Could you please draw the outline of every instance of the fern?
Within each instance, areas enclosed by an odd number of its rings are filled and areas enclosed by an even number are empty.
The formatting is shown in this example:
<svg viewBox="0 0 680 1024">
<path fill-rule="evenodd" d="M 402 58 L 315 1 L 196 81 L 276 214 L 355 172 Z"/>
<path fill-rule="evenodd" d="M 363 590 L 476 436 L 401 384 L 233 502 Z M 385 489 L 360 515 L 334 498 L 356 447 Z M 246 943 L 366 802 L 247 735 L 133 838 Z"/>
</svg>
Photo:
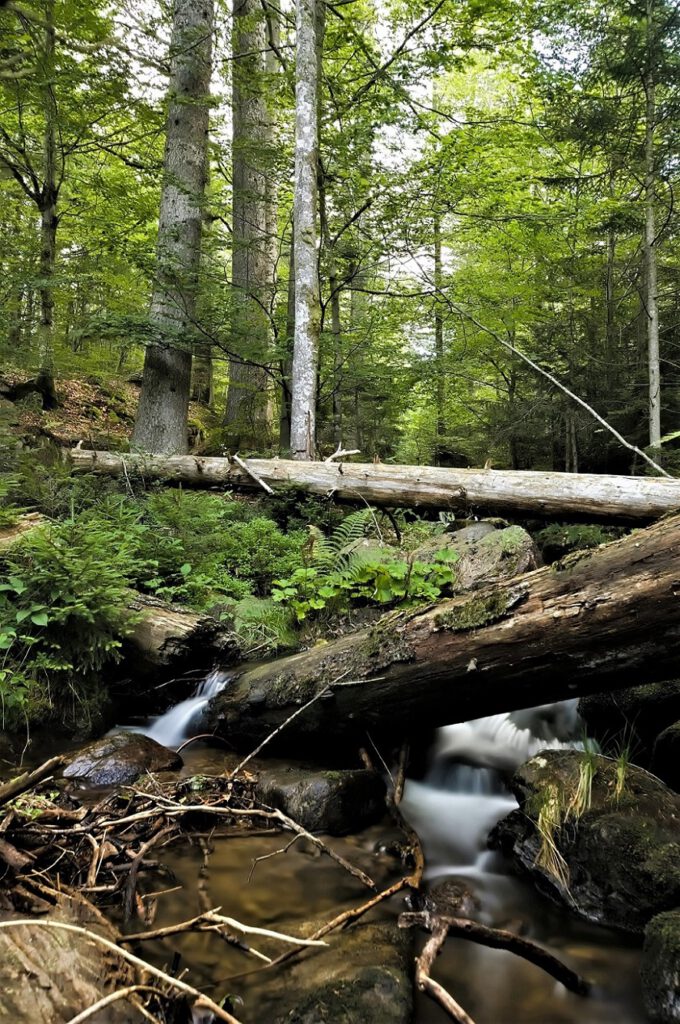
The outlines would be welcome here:
<svg viewBox="0 0 680 1024">
<path fill-rule="evenodd" d="M 352 549 L 352 545 L 356 545 L 366 536 L 367 528 L 375 523 L 373 509 L 367 508 L 350 513 L 328 538 L 316 527 L 310 526 L 311 565 L 318 569 L 321 576 L 343 571 L 360 561 L 363 553 Z"/>
</svg>

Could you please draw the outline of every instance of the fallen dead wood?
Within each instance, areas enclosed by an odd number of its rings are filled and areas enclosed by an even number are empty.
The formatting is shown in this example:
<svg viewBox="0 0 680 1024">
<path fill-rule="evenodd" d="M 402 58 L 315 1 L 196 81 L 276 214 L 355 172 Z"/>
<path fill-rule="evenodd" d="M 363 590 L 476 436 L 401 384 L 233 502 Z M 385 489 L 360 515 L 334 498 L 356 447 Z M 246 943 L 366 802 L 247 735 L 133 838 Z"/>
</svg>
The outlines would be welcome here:
<svg viewBox="0 0 680 1024">
<path fill-rule="evenodd" d="M 247 670 L 211 701 L 206 721 L 231 742 L 249 748 L 265 738 L 305 702 L 310 704 L 305 713 L 290 721 L 281 738 L 298 749 L 328 752 L 329 743 L 362 745 L 366 733 L 397 739 L 410 735 L 414 726 L 428 728 L 645 681 L 675 677 L 680 653 L 680 517 L 675 516 L 594 551 L 578 553 L 557 564 L 419 609 L 388 613 L 372 627 L 308 651 Z M 312 704 L 312 698 L 327 687 L 331 692 Z"/>
<path fill-rule="evenodd" d="M 589 983 L 561 961 L 539 945 L 505 930 L 491 928 L 468 918 L 455 917 L 426 910 L 424 911 L 401 913 L 398 923 L 401 928 L 420 927 L 430 932 L 430 937 L 416 961 L 416 983 L 419 989 L 432 997 L 457 1024 L 474 1024 L 471 1018 L 446 989 L 430 976 L 435 961 L 450 934 L 468 939 L 491 948 L 507 950 L 538 966 L 564 985 L 568 990 L 585 997 L 591 989 Z"/>
<path fill-rule="evenodd" d="M 67 455 L 75 472 L 93 472 L 109 476 L 134 475 L 197 487 L 234 487 L 249 490 L 289 485 L 313 494 L 334 496 L 337 500 L 364 501 L 383 506 L 506 514 L 511 513 L 538 516 L 586 517 L 592 519 L 649 520 L 680 509 L 680 480 L 607 475 L 480 469 L 453 469 L 436 467 L 257 459 L 248 459 L 244 467 L 232 459 L 184 456 L 123 455 L 101 451 L 72 450 Z"/>
<path fill-rule="evenodd" d="M 6 803 L 32 788 L 50 776 L 64 765 L 66 760 L 64 756 L 56 756 L 45 762 L 33 771 L 23 773 L 0 787 L 0 807 Z"/>
</svg>

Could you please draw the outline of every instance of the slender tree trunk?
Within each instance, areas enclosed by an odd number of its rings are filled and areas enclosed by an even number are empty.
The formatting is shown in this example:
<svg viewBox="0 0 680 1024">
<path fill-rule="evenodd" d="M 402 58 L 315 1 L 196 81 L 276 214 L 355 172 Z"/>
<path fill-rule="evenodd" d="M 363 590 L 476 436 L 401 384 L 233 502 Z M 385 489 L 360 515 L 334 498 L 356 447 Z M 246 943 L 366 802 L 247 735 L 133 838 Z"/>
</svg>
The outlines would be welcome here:
<svg viewBox="0 0 680 1024">
<path fill-rule="evenodd" d="M 647 20 L 648 44 L 647 67 L 644 77 L 645 107 L 645 171 L 644 184 L 645 206 L 645 226 L 643 243 L 646 315 L 647 321 L 647 350 L 649 385 L 649 442 L 651 447 L 658 447 L 661 439 L 661 390 L 658 301 L 655 202 L 655 150 L 656 94 L 654 74 L 652 64 L 653 0 L 647 0 Z"/>
<path fill-rule="evenodd" d="M 434 308 L 435 373 L 436 377 L 435 382 L 436 433 L 435 452 L 435 465 L 441 464 L 445 427 L 444 418 L 445 394 L 443 311 L 440 299 L 443 277 L 441 237 L 441 214 L 436 200 L 433 219 L 434 237 L 434 285 L 436 294 Z"/>
<path fill-rule="evenodd" d="M 170 51 L 171 77 L 157 250 L 157 276 L 151 302 L 151 317 L 160 340 L 149 345 L 145 355 L 143 384 L 133 438 L 135 447 L 154 453 L 175 454 L 187 451 L 187 424 L 191 374 L 191 362 L 201 245 L 202 209 L 207 173 L 209 107 L 208 103 L 212 56 L 213 0 L 175 0 Z"/>
<path fill-rule="evenodd" d="M 268 167 L 271 145 L 271 116 L 267 105 L 265 83 L 267 40 L 267 24 L 260 0 L 235 0 L 233 10 L 232 46 L 233 50 L 232 80 L 233 138 L 232 147 L 233 193 L 232 278 L 233 290 L 232 343 L 241 358 L 230 360 L 225 425 L 228 444 L 235 449 L 267 447 L 271 440 L 271 387 L 269 375 L 262 365 L 267 362 L 270 345 L 270 311 L 274 272 L 269 232 L 271 228 L 271 191 L 268 186 Z"/>
<path fill-rule="evenodd" d="M 323 6 L 320 0 L 296 0 L 296 122 L 294 222 L 295 268 L 295 332 L 292 377 L 291 446 L 293 459 L 304 460 L 314 458 L 316 438 L 316 407 L 319 353 L 320 309 L 318 273 L 317 186 L 319 136 L 318 111 L 319 107 L 320 57 L 323 35 Z"/>
<path fill-rule="evenodd" d="M 281 364 L 282 387 L 281 394 L 280 427 L 279 446 L 281 455 L 285 457 L 289 456 L 291 443 L 291 410 L 292 398 L 291 393 L 292 361 L 295 327 L 295 269 L 294 246 L 294 230 L 293 228 L 289 260 L 289 268 L 285 348 Z"/>
<path fill-rule="evenodd" d="M 213 402 L 213 375 L 212 348 L 209 342 L 197 342 L 194 346 L 193 355 L 192 376 L 191 397 L 193 401 L 205 406 L 211 406 Z"/>
<path fill-rule="evenodd" d="M 333 341 L 333 365 L 334 369 L 332 395 L 333 438 L 336 448 L 341 446 L 343 425 L 342 418 L 342 334 L 340 300 L 341 289 L 338 278 L 334 247 L 327 216 L 325 184 L 324 172 L 319 173 L 319 198 L 321 230 L 326 257 L 330 295 L 331 319 L 331 330 Z"/>
<path fill-rule="evenodd" d="M 55 97 L 55 54 L 56 40 L 54 0 L 47 0 L 44 10 L 44 69 L 43 103 L 44 123 L 43 152 L 43 185 L 40 196 L 40 258 L 39 263 L 40 283 L 39 364 L 38 381 L 42 392 L 44 409 L 54 409 L 58 404 L 54 380 L 54 276 L 57 247 L 57 229 L 59 221 L 57 206 L 59 191 L 57 180 L 57 112 Z"/>
</svg>

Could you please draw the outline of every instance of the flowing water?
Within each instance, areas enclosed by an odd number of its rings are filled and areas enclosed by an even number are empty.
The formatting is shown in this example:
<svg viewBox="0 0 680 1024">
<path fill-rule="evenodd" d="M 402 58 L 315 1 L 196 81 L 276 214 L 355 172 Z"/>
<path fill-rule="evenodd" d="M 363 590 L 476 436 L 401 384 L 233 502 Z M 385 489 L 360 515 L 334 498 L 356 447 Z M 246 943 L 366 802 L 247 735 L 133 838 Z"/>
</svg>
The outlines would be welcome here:
<svg viewBox="0 0 680 1024">
<path fill-rule="evenodd" d="M 427 864 L 426 883 L 452 876 L 464 880 L 474 890 L 480 905 L 479 919 L 488 924 L 516 929 L 549 947 L 596 984 L 594 993 L 587 1001 L 571 994 L 537 968 L 504 951 L 491 950 L 460 939 L 449 939 L 434 973 L 479 1024 L 643 1024 L 638 975 L 639 950 L 636 944 L 617 934 L 579 922 L 511 875 L 500 857 L 486 848 L 487 835 L 495 823 L 517 805 L 502 781 L 504 774 L 541 749 L 575 744 L 579 729 L 574 701 L 556 705 L 491 717 L 439 729 L 428 772 L 422 781 L 408 780 L 401 809 L 422 838 Z M 362 900 L 354 881 L 333 863 L 297 842 L 287 853 L 269 857 L 284 846 L 280 835 L 262 835 L 218 840 L 209 859 L 194 845 L 173 846 L 163 853 L 182 887 L 160 898 L 157 926 L 193 916 L 202 905 L 222 906 L 225 913 L 251 924 L 286 930 L 303 921 L 326 919 Z M 237 1015 L 248 1024 L 265 1021 L 286 984 L 286 971 L 242 975 L 253 966 L 238 953 L 207 935 L 185 935 L 175 941 L 195 982 L 240 998 Z M 353 837 L 330 840 L 335 849 L 373 876 L 379 887 L 390 883 L 400 867 L 383 852 L 394 834 L 391 825 L 382 824 Z M 192 697 L 152 723 L 146 733 L 174 747 L 200 725 L 200 712 L 211 695 L 229 682 L 225 675 L 212 674 Z M 220 772 L 229 767 L 228 754 L 194 746 L 186 751 L 184 774 Z M 415 1024 L 444 1024 L 448 1017 L 424 997 L 417 996 Z M 378 917 L 392 920 L 405 907 L 400 896 L 378 910 Z"/>
<path fill-rule="evenodd" d="M 134 731 L 143 733 L 162 745 L 175 749 L 181 745 L 182 741 L 199 731 L 203 713 L 210 699 L 221 691 L 227 684 L 231 678 L 230 674 L 222 670 L 215 669 L 200 682 L 193 695 L 153 720 L 147 727 L 134 726 Z"/>
</svg>

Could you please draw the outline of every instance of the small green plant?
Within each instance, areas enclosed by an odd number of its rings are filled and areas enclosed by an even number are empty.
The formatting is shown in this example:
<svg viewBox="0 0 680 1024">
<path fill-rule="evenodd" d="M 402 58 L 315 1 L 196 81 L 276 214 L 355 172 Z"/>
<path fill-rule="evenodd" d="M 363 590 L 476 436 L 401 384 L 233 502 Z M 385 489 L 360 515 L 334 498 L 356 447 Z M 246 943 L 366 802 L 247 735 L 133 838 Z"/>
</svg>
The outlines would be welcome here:
<svg viewBox="0 0 680 1024">
<path fill-rule="evenodd" d="M 326 609 L 336 612 L 343 612 L 354 603 L 370 603 L 385 605 L 437 600 L 443 591 L 453 583 L 454 575 L 448 551 L 441 551 L 431 564 L 400 559 L 355 558 L 344 568 L 328 572 L 319 567 L 310 567 L 297 570 L 291 577 L 274 581 L 272 600 L 290 605 L 300 622 L 311 614 Z"/>
<path fill-rule="evenodd" d="M 592 799 L 592 787 L 596 769 L 598 752 L 596 746 L 586 738 L 583 743 L 583 750 L 580 757 L 578 782 L 575 790 L 568 802 L 565 814 L 565 821 L 571 819 L 576 821 L 590 808 Z"/>
<path fill-rule="evenodd" d="M 570 878 L 568 866 L 557 845 L 556 836 L 562 824 L 564 811 L 562 796 L 557 785 L 549 784 L 545 788 L 541 795 L 540 801 L 535 818 L 537 830 L 539 834 L 539 849 L 534 863 L 554 877 L 563 888 L 568 890 Z"/>
</svg>

